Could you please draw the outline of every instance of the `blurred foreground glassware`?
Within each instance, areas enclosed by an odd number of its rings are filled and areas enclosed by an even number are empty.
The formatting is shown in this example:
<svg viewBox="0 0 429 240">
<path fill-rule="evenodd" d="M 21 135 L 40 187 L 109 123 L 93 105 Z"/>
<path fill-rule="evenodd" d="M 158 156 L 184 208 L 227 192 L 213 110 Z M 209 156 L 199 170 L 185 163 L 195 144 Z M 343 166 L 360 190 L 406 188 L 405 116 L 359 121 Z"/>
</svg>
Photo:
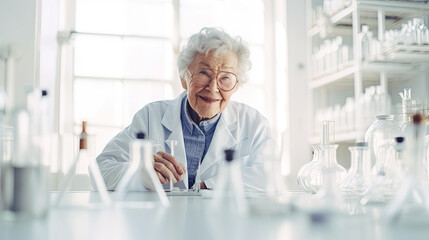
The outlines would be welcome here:
<svg viewBox="0 0 429 240">
<path fill-rule="evenodd" d="M 77 156 L 68 170 L 60 184 L 60 192 L 56 201 L 56 206 L 79 207 L 86 208 L 102 206 L 108 206 L 111 204 L 111 200 L 107 191 L 105 183 L 95 159 L 89 156 L 87 140 L 88 136 L 86 129 L 87 122 L 86 124 L 85 120 L 82 124 L 82 131 L 79 138 L 79 150 Z M 91 180 L 95 183 L 96 192 L 99 198 L 97 200 L 101 202 L 101 206 L 96 203 L 81 203 L 67 202 L 64 198 L 64 194 L 68 191 L 91 191 Z"/>
<path fill-rule="evenodd" d="M 2 172 L 6 181 L 2 185 L 2 190 L 7 190 L 3 194 L 6 201 L 4 207 L 12 214 L 9 216 L 14 216 L 34 218 L 41 218 L 47 216 L 49 203 L 48 190 L 49 162 L 44 161 L 41 157 L 41 113 L 42 93 L 39 89 L 35 89 L 27 95 L 27 103 L 26 107 L 20 108 L 15 108 L 12 118 L 13 126 L 14 138 L 12 157 L 9 164 L 2 163 Z"/>
<path fill-rule="evenodd" d="M 386 218 L 391 225 L 408 225 L 429 226 L 429 187 L 426 180 L 427 176 L 424 173 L 423 165 L 424 163 L 426 126 L 423 123 L 422 114 L 415 114 L 413 117 L 413 123 L 406 130 L 406 158 L 408 170 L 400 188 L 392 201 L 386 208 Z"/>
<path fill-rule="evenodd" d="M 323 182 L 323 177 L 322 172 L 326 165 L 333 169 L 336 174 L 336 183 L 338 184 L 342 182 L 347 172 L 342 166 L 338 164 L 336 157 L 336 151 L 339 145 L 335 145 L 335 123 L 332 121 L 322 121 L 322 135 L 319 154 L 319 161 L 315 161 L 308 169 L 307 174 L 302 177 L 303 181 L 304 190 L 312 193 L 316 193 L 321 187 Z"/>
<path fill-rule="evenodd" d="M 375 163 L 372 169 L 371 187 L 369 189 L 365 194 L 361 201 L 362 204 L 373 203 L 382 203 L 388 201 L 395 193 L 398 187 L 397 175 L 399 167 L 395 159 L 395 152 L 394 148 L 395 144 L 395 138 L 401 136 L 402 132 L 397 124 L 393 120 L 393 115 L 378 115 L 376 120 L 368 129 L 365 136 L 365 141 L 368 142 L 371 162 Z"/>
<path fill-rule="evenodd" d="M 287 188 L 286 183 L 285 177 L 288 173 L 288 167 L 287 165 L 289 160 L 287 157 L 288 147 L 287 138 L 287 134 L 285 131 L 281 132 L 273 131 L 274 137 L 271 138 L 269 144 L 265 144 L 262 152 L 263 156 L 266 160 L 264 162 L 264 169 L 266 177 L 266 192 L 269 198 L 275 202 L 282 204 L 289 203 L 290 201 L 290 195 Z"/>
<path fill-rule="evenodd" d="M 162 186 L 158 178 L 154 169 L 154 161 L 152 153 L 152 144 L 149 140 L 145 140 L 145 135 L 142 131 L 136 134 L 136 139 L 130 142 L 130 157 L 131 161 L 130 165 L 128 169 L 120 181 L 116 190 L 116 202 L 124 201 L 127 193 L 132 190 L 130 186 L 131 181 L 145 181 L 145 186 L 147 186 L 151 189 L 154 189 L 158 196 L 159 200 L 164 207 L 170 206 L 170 203 Z M 138 176 L 143 176 L 143 179 L 139 179 Z"/>
<path fill-rule="evenodd" d="M 355 144 L 357 145 L 347 148 L 351 151 L 351 166 L 346 177 L 340 186 L 340 190 L 348 197 L 359 196 L 363 195 L 368 189 L 370 187 L 371 173 L 371 168 L 368 156 L 368 144 L 365 142 L 359 142 Z"/>
<path fill-rule="evenodd" d="M 244 194 L 244 190 L 242 182 L 241 173 L 240 162 L 234 160 L 234 150 L 230 149 L 225 151 L 225 160 L 222 165 L 222 168 L 218 177 L 217 183 L 214 190 L 213 203 L 213 209 L 222 210 L 226 215 L 230 215 L 234 216 L 243 215 L 247 214 L 248 208 L 246 200 Z"/>
</svg>

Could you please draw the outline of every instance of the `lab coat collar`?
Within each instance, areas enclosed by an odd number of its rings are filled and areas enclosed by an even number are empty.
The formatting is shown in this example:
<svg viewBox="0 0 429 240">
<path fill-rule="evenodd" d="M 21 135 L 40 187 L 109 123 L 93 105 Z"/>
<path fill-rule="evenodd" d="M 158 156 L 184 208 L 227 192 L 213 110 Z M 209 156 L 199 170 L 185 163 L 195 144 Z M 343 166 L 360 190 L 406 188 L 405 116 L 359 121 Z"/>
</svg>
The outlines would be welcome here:
<svg viewBox="0 0 429 240">
<path fill-rule="evenodd" d="M 235 132 L 237 127 L 236 124 L 236 117 L 237 119 L 236 111 L 229 101 L 228 105 L 221 115 L 214 134 L 212 141 L 201 165 L 201 176 L 214 164 L 218 161 L 223 159 L 224 155 L 218 153 L 222 153 L 227 149 L 234 149 L 237 144 L 237 140 L 234 136 L 233 132 Z"/>
<path fill-rule="evenodd" d="M 180 115 L 182 99 L 184 98 L 187 92 L 183 91 L 175 100 L 174 99 L 172 104 L 169 104 L 161 121 L 164 128 L 171 132 L 167 139 L 165 140 L 165 144 L 169 140 L 176 140 L 178 144 L 175 148 L 175 157 L 179 163 L 181 163 L 185 166 L 187 166 L 187 162 L 183 138 L 183 133 L 181 125 Z M 188 178 L 186 173 L 183 177 L 183 182 L 188 189 Z"/>
</svg>

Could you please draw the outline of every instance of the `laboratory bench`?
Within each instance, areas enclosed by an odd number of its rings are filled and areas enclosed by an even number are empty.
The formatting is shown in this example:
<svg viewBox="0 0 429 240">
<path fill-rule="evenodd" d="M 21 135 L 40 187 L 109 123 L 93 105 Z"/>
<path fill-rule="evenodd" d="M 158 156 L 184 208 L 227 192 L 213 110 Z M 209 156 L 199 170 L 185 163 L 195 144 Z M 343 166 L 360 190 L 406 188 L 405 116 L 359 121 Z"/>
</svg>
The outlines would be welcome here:
<svg viewBox="0 0 429 240">
<path fill-rule="evenodd" d="M 345 212 L 326 219 L 315 217 L 307 211 L 300 209 L 299 204 L 314 196 L 300 192 L 290 192 L 290 200 L 285 204 L 280 204 L 262 193 L 246 193 L 249 212 L 245 215 L 232 215 L 221 209 L 212 209 L 212 192 L 204 190 L 201 196 L 186 196 L 169 194 L 170 206 L 166 208 L 161 205 L 155 193 L 151 192 L 137 192 L 129 193 L 124 201 L 105 207 L 99 204 L 98 194 L 94 192 L 70 192 L 65 194 L 63 204 L 56 207 L 51 207 L 46 217 L 39 219 L 33 219 L 20 216 L 8 217 L 3 211 L 0 222 L 0 239 L 41 239 L 45 240 L 54 239 L 102 240 L 113 239 L 172 239 L 176 240 L 209 239 L 315 239 L 357 239 L 361 240 L 376 239 L 429 239 L 429 226 L 407 226 L 393 227 L 382 222 L 383 212 L 380 206 L 365 209 L 361 206 L 348 205 Z M 58 192 L 50 192 L 51 202 L 55 202 Z"/>
</svg>

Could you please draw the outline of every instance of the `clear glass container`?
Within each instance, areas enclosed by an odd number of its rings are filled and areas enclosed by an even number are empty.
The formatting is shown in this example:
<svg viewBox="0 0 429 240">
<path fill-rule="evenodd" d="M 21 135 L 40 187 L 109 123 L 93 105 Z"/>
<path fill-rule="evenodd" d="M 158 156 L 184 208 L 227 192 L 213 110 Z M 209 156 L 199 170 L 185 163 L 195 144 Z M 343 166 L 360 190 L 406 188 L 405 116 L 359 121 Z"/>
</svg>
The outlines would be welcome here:
<svg viewBox="0 0 429 240">
<path fill-rule="evenodd" d="M 347 175 L 344 180 L 340 185 L 340 189 L 344 195 L 353 196 L 358 196 L 362 195 L 367 191 L 370 186 L 371 174 L 371 168 L 368 156 L 368 144 L 365 142 L 359 142 L 355 144 L 357 145 L 347 148 L 351 151 L 351 166 L 349 170 Z"/>
<path fill-rule="evenodd" d="M 395 197 L 387 207 L 385 216 L 389 223 L 393 225 L 405 225 L 410 226 L 414 225 L 419 226 L 427 226 L 429 223 L 429 187 L 427 183 L 427 175 L 425 175 L 424 170 L 425 150 L 426 152 L 425 143 L 426 127 L 422 120 L 422 115 L 417 114 L 413 116 L 413 123 L 406 130 L 406 136 L 407 148 L 405 153 L 407 164 L 407 168 L 406 175 Z"/>
<path fill-rule="evenodd" d="M 311 186 L 310 186 L 308 178 L 309 178 L 309 171 L 314 165 L 319 164 L 320 158 L 319 160 L 319 156 L 321 149 L 318 145 L 314 145 L 312 146 L 313 150 L 313 156 L 311 161 L 301 167 L 298 172 L 297 178 L 298 184 L 302 190 L 303 190 L 307 192 L 315 192 Z"/>
<path fill-rule="evenodd" d="M 402 132 L 397 123 L 393 122 L 394 116 L 392 115 L 378 115 L 375 122 L 370 126 L 366 132 L 365 136 L 365 140 L 368 144 L 371 162 L 374 166 L 372 170 L 373 175 L 385 175 L 385 169 L 387 160 L 393 158 L 393 154 L 394 138 L 397 137 L 402 136 Z"/>
<path fill-rule="evenodd" d="M 244 194 L 244 190 L 242 182 L 241 174 L 240 161 L 234 161 L 234 150 L 225 150 L 225 161 L 224 161 L 215 187 L 213 199 L 213 209 L 221 209 L 225 214 L 233 216 L 237 216 L 247 214 L 248 210 L 247 202 Z"/>
<path fill-rule="evenodd" d="M 371 186 L 361 201 L 362 204 L 385 202 L 389 200 L 395 193 L 398 187 L 397 174 L 398 170 L 398 166 L 395 160 L 395 138 L 399 137 L 403 134 L 398 125 L 393 120 L 393 115 L 379 115 L 376 120 L 368 129 L 365 136 L 365 141 L 368 142 L 371 163 L 374 163 L 372 170 Z"/>
<path fill-rule="evenodd" d="M 327 165 L 335 173 L 335 177 L 337 185 L 342 182 L 347 172 L 342 166 L 338 164 L 336 157 L 336 151 L 339 145 L 335 145 L 335 123 L 332 121 L 322 121 L 322 134 L 321 143 L 319 146 L 320 150 L 318 155 L 319 161 L 316 161 L 308 167 L 306 173 L 303 178 L 304 179 L 303 186 L 305 187 L 302 189 L 308 192 L 314 193 L 318 192 L 321 187 L 323 183 L 323 170 Z"/>
</svg>

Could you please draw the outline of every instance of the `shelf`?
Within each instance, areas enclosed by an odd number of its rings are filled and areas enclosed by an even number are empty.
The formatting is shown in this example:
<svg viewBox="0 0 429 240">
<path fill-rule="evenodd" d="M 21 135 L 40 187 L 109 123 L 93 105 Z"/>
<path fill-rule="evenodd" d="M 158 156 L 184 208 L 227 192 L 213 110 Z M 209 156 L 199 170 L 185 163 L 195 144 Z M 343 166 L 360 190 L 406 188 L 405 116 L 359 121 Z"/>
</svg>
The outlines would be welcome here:
<svg viewBox="0 0 429 240">
<path fill-rule="evenodd" d="M 353 86 L 353 74 L 360 69 L 364 73 L 369 73 L 365 76 L 363 76 L 363 82 L 376 82 L 379 77 L 378 73 L 382 72 L 391 73 L 395 73 L 396 78 L 405 77 L 410 74 L 414 74 L 417 72 L 424 71 L 424 68 L 419 68 L 419 65 L 407 63 L 398 62 L 378 61 L 372 62 L 363 62 L 361 69 L 354 65 L 353 65 L 342 70 L 331 74 L 328 74 L 314 78 L 309 83 L 309 88 L 314 89 L 323 87 L 336 85 L 337 86 Z M 421 58 L 425 58 L 429 61 L 429 54 L 422 54 Z M 413 56 L 409 54 L 408 58 L 412 58 Z M 404 60 L 406 56 L 401 56 Z M 370 73 L 377 73 L 375 74 L 368 74 Z M 397 58 L 400 56 L 395 56 Z"/>
<path fill-rule="evenodd" d="M 307 33 L 310 38 L 320 33 L 322 28 L 332 25 L 336 28 L 337 27 L 352 26 L 352 14 L 357 8 L 359 11 L 361 24 L 369 25 L 371 30 L 375 33 L 377 29 L 373 27 L 377 25 L 377 10 L 384 10 L 386 17 L 385 21 L 386 23 L 386 29 L 391 29 L 399 26 L 401 20 L 408 19 L 415 17 L 429 14 L 429 3 L 425 2 L 416 2 L 394 1 L 358 1 L 357 7 L 353 4 L 341 10 L 330 17 L 327 24 L 326 20 L 320 19 L 315 21 L 315 25 L 310 28 Z"/>
<path fill-rule="evenodd" d="M 358 132 L 354 131 L 352 132 L 346 132 L 336 133 L 335 135 L 335 139 L 336 143 L 347 142 L 353 142 L 357 140 L 358 138 Z M 313 135 L 310 138 L 310 143 L 312 144 L 316 144 L 320 143 L 320 137 L 318 134 L 317 136 Z"/>
<path fill-rule="evenodd" d="M 315 78 L 311 81 L 309 83 L 309 88 L 313 89 L 328 85 L 347 78 L 351 79 L 352 75 L 356 72 L 357 69 L 356 66 L 351 66 L 339 71 L 334 73 L 319 77 Z"/>
</svg>

